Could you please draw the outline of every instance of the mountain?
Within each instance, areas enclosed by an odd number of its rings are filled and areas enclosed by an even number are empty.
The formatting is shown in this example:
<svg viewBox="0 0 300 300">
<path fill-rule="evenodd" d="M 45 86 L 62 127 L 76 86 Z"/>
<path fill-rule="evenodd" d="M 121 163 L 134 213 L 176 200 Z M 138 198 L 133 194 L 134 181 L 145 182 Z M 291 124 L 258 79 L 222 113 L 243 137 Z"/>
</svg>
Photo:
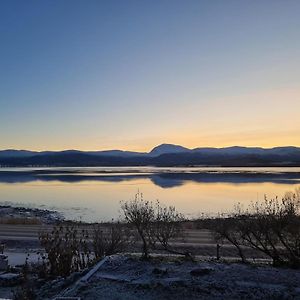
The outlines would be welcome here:
<svg viewBox="0 0 300 300">
<path fill-rule="evenodd" d="M 130 151 L 114 150 L 106 150 L 102 151 L 91 151 L 87 152 L 88 154 L 95 155 L 113 156 L 126 157 L 140 156 L 144 156 L 148 154 L 149 153 L 137 152 Z"/>
<path fill-rule="evenodd" d="M 39 152 L 23 150 L 6 150 L 0 151 L 0 166 L 6 166 L 10 167 L 15 166 L 109 166 L 210 166 L 222 166 L 226 167 L 233 166 L 248 166 L 252 167 L 259 166 L 300 166 L 300 148 L 296 147 L 280 147 L 270 148 L 248 147 L 241 147 L 237 146 L 221 148 L 201 148 L 189 149 L 179 145 L 163 144 L 153 148 L 149 153 L 116 150 L 94 151 L 80 151 L 76 150 L 54 151 L 45 151 Z"/>
<path fill-rule="evenodd" d="M 231 146 L 233 147 L 217 148 L 197 148 L 193 149 L 194 152 L 211 153 L 217 153 L 221 154 L 221 153 L 225 155 L 228 154 L 242 155 L 247 154 L 261 154 L 265 149 L 257 147 L 249 147 Z"/>
<path fill-rule="evenodd" d="M 8 149 L 9 150 L 4 150 L 0 151 L 0 157 L 27 157 L 32 156 L 38 153 L 38 152 L 24 150 L 20 150 Z"/>
<path fill-rule="evenodd" d="M 157 156 L 168 153 L 179 153 L 190 152 L 191 150 L 182 146 L 178 145 L 168 144 L 161 144 L 161 145 L 154 147 L 149 153 L 149 155 L 153 156 Z"/>
</svg>

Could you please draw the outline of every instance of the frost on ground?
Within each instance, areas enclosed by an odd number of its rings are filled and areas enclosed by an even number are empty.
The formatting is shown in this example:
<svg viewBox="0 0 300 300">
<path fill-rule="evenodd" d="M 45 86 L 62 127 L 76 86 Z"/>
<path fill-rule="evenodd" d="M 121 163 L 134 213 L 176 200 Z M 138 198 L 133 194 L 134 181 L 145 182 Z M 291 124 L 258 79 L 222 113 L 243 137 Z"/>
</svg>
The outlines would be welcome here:
<svg viewBox="0 0 300 300">
<path fill-rule="evenodd" d="M 142 261 L 135 257 L 129 256 L 113 256 L 92 276 L 88 282 L 82 285 L 68 296 L 78 296 L 85 300 L 98 299 L 156 299 L 190 299 L 300 299 L 300 271 L 289 269 L 279 269 L 268 266 L 253 266 L 234 263 L 230 264 L 213 262 L 189 262 L 172 259 L 167 261 L 156 258 L 150 262 Z"/>
</svg>

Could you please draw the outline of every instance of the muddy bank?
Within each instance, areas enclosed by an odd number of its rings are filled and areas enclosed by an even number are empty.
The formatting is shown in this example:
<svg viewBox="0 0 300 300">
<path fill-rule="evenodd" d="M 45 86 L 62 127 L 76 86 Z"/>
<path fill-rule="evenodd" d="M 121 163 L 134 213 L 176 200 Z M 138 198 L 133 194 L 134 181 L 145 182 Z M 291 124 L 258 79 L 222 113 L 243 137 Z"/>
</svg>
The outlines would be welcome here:
<svg viewBox="0 0 300 300">
<path fill-rule="evenodd" d="M 54 224 L 58 222 L 63 220 L 65 218 L 59 212 L 45 209 L 30 208 L 22 207 L 16 207 L 9 205 L 0 205 L 0 224 L 25 224 L 30 225 L 30 224 L 34 225 L 45 224 Z"/>
</svg>

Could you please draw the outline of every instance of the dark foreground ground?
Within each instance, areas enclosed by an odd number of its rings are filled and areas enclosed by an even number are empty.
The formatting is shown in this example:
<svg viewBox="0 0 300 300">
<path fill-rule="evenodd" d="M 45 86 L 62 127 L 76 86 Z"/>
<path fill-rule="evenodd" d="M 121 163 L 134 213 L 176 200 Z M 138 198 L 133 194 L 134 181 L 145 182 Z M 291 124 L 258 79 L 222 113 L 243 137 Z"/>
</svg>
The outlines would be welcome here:
<svg viewBox="0 0 300 300">
<path fill-rule="evenodd" d="M 222 244 L 220 251 L 222 261 L 218 262 L 211 259 L 216 256 L 216 243 L 210 231 L 198 229 L 191 222 L 184 232 L 184 238 L 172 240 L 172 246 L 180 250 L 190 250 L 197 258 L 198 262 L 189 262 L 173 256 L 163 256 L 159 253 L 150 261 L 140 261 L 136 255 L 118 255 L 110 257 L 92 276 L 83 281 L 86 272 L 75 274 L 66 279 L 59 278 L 51 281 L 42 280 L 35 277 L 31 279 L 34 284 L 34 288 L 39 300 L 44 299 L 55 299 L 56 295 L 75 296 L 88 300 L 101 299 L 113 299 L 117 300 L 142 299 L 148 300 L 169 299 L 229 299 L 300 299 L 300 270 L 274 268 L 265 264 L 269 262 L 261 254 L 250 251 L 247 256 L 253 264 L 245 265 L 232 262 L 238 260 L 236 250 L 229 243 Z M 0 241 L 6 243 L 4 252 L 8 257 L 8 261 L 11 266 L 25 263 L 26 256 L 29 262 L 37 263 L 40 249 L 38 235 L 40 231 L 51 231 L 53 224 L 58 218 L 53 212 L 2 206 L 0 210 L 0 218 L 3 222 L 0 226 Z M 0 272 L 0 298 L 13 298 L 13 293 L 20 288 L 20 272 L 16 270 L 11 272 L 6 271 Z M 129 252 L 140 251 L 140 246 L 138 242 Z M 87 230 L 91 230 L 90 225 L 86 224 L 80 224 Z M 264 261 L 265 265 L 257 265 Z M 27 257 L 27 253 L 31 254 Z"/>
<path fill-rule="evenodd" d="M 104 299 L 123 299 L 127 300 L 142 299 L 148 300 L 169 299 L 229 299 L 300 299 L 300 271 L 289 269 L 278 269 L 268 266 L 262 266 L 244 265 L 235 263 L 205 262 L 189 262 L 174 258 L 155 258 L 149 262 L 141 261 L 137 257 L 121 255 L 111 257 L 86 281 L 73 284 L 66 290 L 57 294 L 68 296 L 75 296 L 85 300 Z M 62 281 L 57 281 L 46 285 L 40 290 L 38 299 L 51 299 L 60 288 Z"/>
<path fill-rule="evenodd" d="M 246 265 L 238 263 L 221 262 L 204 260 L 194 262 L 186 261 L 181 258 L 173 256 L 156 256 L 149 261 L 141 261 L 137 255 L 115 255 L 107 258 L 89 270 L 79 273 L 75 273 L 66 278 L 59 278 L 52 280 L 44 280 L 32 277 L 31 282 L 34 286 L 34 292 L 37 296 L 37 300 L 46 300 L 55 299 L 59 296 L 70 297 L 78 297 L 82 300 L 106 299 L 119 300 L 151 300 L 168 299 L 173 300 L 178 299 L 182 300 L 201 299 L 229 299 L 300 299 L 300 270 L 281 268 L 275 268 L 268 265 Z M 14 278 L 15 284 L 9 284 L 11 274 L 0 275 L 0 298 L 12 299 L 14 293 L 20 290 L 21 284 Z"/>
</svg>

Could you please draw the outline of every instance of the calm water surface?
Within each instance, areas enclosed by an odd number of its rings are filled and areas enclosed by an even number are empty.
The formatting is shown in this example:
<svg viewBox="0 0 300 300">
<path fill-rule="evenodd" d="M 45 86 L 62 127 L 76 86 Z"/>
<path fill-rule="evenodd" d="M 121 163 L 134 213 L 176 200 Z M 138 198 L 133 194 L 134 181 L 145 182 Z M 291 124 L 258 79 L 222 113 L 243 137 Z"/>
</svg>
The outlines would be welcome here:
<svg viewBox="0 0 300 300">
<path fill-rule="evenodd" d="M 229 212 L 236 203 L 240 202 L 245 205 L 257 200 L 262 201 L 265 194 L 269 197 L 283 196 L 286 191 L 290 191 L 300 187 L 300 168 L 157 168 L 143 167 L 103 168 L 21 168 L 0 169 L 0 201 L 2 205 L 6 203 L 17 206 L 25 206 L 58 210 L 64 214 L 66 218 L 87 221 L 95 221 L 108 220 L 119 217 L 120 211 L 120 201 L 132 199 L 138 190 L 144 194 L 144 198 L 150 200 L 159 199 L 163 204 L 176 206 L 179 211 L 190 217 L 196 217 L 202 214 L 214 214 L 218 212 Z"/>
</svg>

